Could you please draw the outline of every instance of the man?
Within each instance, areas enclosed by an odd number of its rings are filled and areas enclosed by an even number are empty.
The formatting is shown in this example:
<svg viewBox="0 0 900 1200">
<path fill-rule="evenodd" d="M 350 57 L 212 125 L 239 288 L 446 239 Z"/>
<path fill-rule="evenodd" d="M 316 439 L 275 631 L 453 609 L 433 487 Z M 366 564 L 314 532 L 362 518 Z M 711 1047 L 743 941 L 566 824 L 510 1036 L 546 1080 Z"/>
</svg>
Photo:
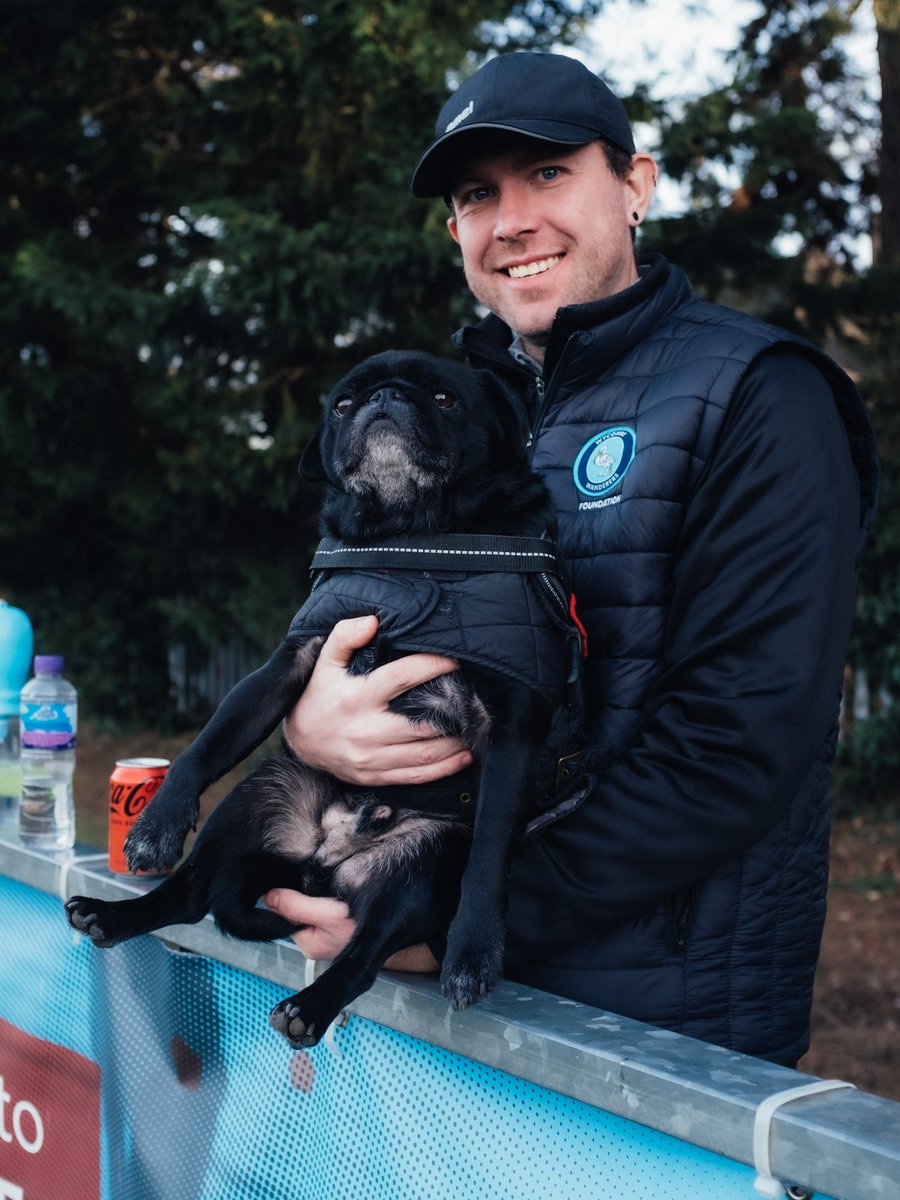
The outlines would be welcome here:
<svg viewBox="0 0 900 1200">
<path fill-rule="evenodd" d="M 472 363 L 496 371 L 517 389 L 531 413 L 533 463 L 550 485 L 560 516 L 559 540 L 589 639 L 586 670 L 589 746 L 574 767 L 566 804 L 553 809 L 518 854 L 510 882 L 507 975 L 533 986 L 791 1066 L 805 1052 L 827 877 L 828 779 L 835 746 L 842 672 L 853 612 L 856 556 L 873 508 L 877 467 L 869 423 L 851 381 L 812 346 L 741 314 L 696 300 L 683 274 L 658 255 L 636 260 L 632 240 L 650 205 L 657 172 L 651 157 L 636 152 L 623 107 L 601 81 L 569 57 L 518 53 L 494 58 L 460 87 L 439 115 L 436 137 L 412 173 L 413 194 L 446 197 L 469 288 L 491 314 L 456 339 Z M 374 618 L 338 625 L 286 733 L 302 758 L 359 784 L 427 782 L 462 768 L 469 759 L 460 744 L 408 726 L 385 710 L 390 697 L 452 665 L 428 655 L 404 660 L 363 679 L 345 677 L 343 665 L 376 628 Z M 267 898 L 280 912 L 311 925 L 296 938 L 306 955 L 331 958 L 351 929 L 344 906 L 278 890 Z M 417 946 L 386 965 L 434 970 L 430 950 Z"/>
</svg>

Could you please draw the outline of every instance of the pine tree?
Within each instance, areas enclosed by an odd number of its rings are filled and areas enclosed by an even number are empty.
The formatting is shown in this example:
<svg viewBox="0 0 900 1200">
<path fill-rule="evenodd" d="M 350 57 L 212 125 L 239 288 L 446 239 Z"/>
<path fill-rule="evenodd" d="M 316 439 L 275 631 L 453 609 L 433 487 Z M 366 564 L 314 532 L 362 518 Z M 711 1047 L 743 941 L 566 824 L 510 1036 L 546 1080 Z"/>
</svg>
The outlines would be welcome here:
<svg viewBox="0 0 900 1200">
<path fill-rule="evenodd" d="M 239 0 L 6 0 L 0 43 L 0 98 L 5 116 L 0 169 L 6 202 L 0 209 L 0 476 L 0 592 L 31 613 L 40 650 L 65 651 L 89 711 L 144 720 L 166 717 L 169 647 L 183 643 L 201 660 L 214 645 L 243 640 L 263 654 L 303 597 L 317 500 L 296 478 L 296 460 L 318 417 L 319 398 L 350 364 L 389 345 L 449 351 L 449 334 L 470 305 L 440 211 L 407 196 L 407 174 L 430 135 L 452 71 L 469 71 L 492 47 L 547 46 L 574 36 L 596 3 L 394 0 L 376 5 L 357 0 L 271 0 L 255 6 Z"/>
</svg>

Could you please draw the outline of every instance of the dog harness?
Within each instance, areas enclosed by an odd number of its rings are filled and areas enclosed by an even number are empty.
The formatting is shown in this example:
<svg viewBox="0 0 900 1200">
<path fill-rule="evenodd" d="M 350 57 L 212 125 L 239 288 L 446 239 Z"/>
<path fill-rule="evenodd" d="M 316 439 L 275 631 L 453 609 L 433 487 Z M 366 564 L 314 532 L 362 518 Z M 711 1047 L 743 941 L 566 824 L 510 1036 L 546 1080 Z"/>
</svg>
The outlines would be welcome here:
<svg viewBox="0 0 900 1200">
<path fill-rule="evenodd" d="M 380 621 L 375 647 L 381 637 L 402 653 L 437 653 L 496 672 L 532 690 L 554 708 L 551 737 L 539 775 L 539 787 L 554 787 L 556 762 L 577 747 L 580 730 L 580 671 L 583 645 L 573 607 L 563 583 L 554 544 L 547 539 L 486 535 L 442 535 L 429 538 L 390 538 L 362 547 L 327 538 L 320 543 L 310 567 L 314 575 L 312 592 L 293 619 L 287 637 L 304 639 L 329 633 L 339 619 L 375 614 Z M 476 776 L 470 769 L 431 788 L 415 789 L 418 804 L 420 790 L 428 811 L 457 812 L 471 800 Z M 409 806 L 409 788 L 378 789 L 379 800 Z"/>
</svg>

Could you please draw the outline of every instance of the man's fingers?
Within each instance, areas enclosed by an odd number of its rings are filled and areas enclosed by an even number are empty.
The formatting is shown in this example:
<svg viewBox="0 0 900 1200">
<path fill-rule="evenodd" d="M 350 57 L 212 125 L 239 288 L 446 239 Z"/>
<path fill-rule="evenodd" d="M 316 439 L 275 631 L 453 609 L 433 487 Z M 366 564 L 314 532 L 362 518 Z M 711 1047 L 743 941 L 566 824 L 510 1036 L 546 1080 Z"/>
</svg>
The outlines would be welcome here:
<svg viewBox="0 0 900 1200">
<path fill-rule="evenodd" d="M 275 888 L 265 894 L 264 899 L 268 907 L 299 928 L 292 935 L 292 939 L 306 958 L 317 960 L 334 960 L 349 944 L 355 932 L 355 926 L 346 904 L 333 898 L 309 896 L 286 888 Z"/>
<path fill-rule="evenodd" d="M 413 687 L 458 669 L 459 664 L 453 659 L 436 654 L 418 653 L 401 658 L 377 668 L 368 678 L 368 685 L 377 696 L 385 702 L 395 699 Z"/>
<path fill-rule="evenodd" d="M 369 676 L 370 683 L 385 700 L 393 699 L 417 685 L 458 669 L 458 662 L 448 657 L 436 654 L 419 653 L 406 656 L 379 668 Z M 343 668 L 347 666 L 354 652 L 371 642 L 378 628 L 378 618 L 374 615 L 344 619 L 336 623 L 323 645 L 319 655 L 319 662 Z"/>
<path fill-rule="evenodd" d="M 347 618 L 336 623 L 323 645 L 319 655 L 319 662 L 343 668 L 347 666 L 354 652 L 369 643 L 376 633 L 378 626 L 378 618 L 374 614 L 357 618 Z"/>
<path fill-rule="evenodd" d="M 413 767 L 407 766 L 391 769 L 385 769 L 378 774 L 376 782 L 370 786 L 420 786 L 440 781 L 453 775 L 469 766 L 473 761 L 471 753 L 465 750 L 431 763 Z"/>
<path fill-rule="evenodd" d="M 377 632 L 378 621 L 375 615 L 338 621 L 323 645 L 307 687 L 283 723 L 284 736 L 296 755 L 307 764 L 358 785 L 377 786 L 394 783 L 427 783 L 464 768 L 472 759 L 460 739 L 439 737 L 432 726 L 423 721 L 415 724 L 389 708 L 391 702 L 413 687 L 458 669 L 455 660 L 436 654 L 415 654 L 384 665 L 366 675 L 352 676 L 346 668 L 354 652 L 367 644 Z M 406 766 L 406 772 L 384 775 Z"/>
<path fill-rule="evenodd" d="M 275 888 L 266 893 L 264 899 L 267 906 L 289 921 L 298 925 L 309 925 L 318 926 L 338 923 L 349 918 L 349 910 L 346 904 L 333 898 L 310 896 L 300 892 L 285 888 Z"/>
<path fill-rule="evenodd" d="M 373 695 L 384 702 L 394 699 L 412 687 L 458 669 L 458 662 L 448 657 L 435 654 L 418 653 L 406 656 L 377 669 L 368 676 L 368 683 Z M 319 663 L 328 666 L 346 668 L 354 652 L 369 643 L 377 631 L 379 619 L 374 615 L 345 619 L 336 623 L 323 645 L 319 655 Z"/>
</svg>

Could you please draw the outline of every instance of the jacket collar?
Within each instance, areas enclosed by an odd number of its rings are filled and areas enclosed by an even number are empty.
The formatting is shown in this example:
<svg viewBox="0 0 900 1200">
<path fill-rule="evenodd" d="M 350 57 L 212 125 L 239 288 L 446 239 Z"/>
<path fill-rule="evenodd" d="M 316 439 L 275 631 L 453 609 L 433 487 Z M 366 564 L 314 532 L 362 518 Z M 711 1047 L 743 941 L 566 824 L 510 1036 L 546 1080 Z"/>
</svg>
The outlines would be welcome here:
<svg viewBox="0 0 900 1200">
<path fill-rule="evenodd" d="M 679 268 L 672 266 L 661 254 L 649 254 L 638 259 L 640 277 L 633 285 L 614 295 L 591 303 L 568 306 L 557 311 L 544 364 L 544 378 L 549 380 L 564 348 L 573 335 L 583 332 L 595 334 L 591 350 L 592 370 L 602 369 L 603 363 L 597 360 L 598 351 L 611 363 L 644 338 L 661 319 L 692 295 L 687 278 Z M 521 378 L 524 369 L 507 353 L 514 336 L 508 325 L 491 313 L 476 325 L 463 328 L 453 340 L 471 358 L 489 362 L 491 367 Z"/>
</svg>

